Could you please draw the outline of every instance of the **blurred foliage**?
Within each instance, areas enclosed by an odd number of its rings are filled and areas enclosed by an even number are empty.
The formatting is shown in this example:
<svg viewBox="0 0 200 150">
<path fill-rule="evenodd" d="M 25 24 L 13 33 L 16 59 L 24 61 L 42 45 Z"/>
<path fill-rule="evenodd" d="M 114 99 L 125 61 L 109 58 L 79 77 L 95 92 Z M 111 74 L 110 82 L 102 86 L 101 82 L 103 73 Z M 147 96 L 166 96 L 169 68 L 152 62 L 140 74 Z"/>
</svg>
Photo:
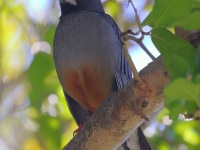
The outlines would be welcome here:
<svg viewBox="0 0 200 150">
<path fill-rule="evenodd" d="M 150 25 L 152 28 L 152 32 L 151 36 L 153 42 L 161 54 L 164 62 L 171 75 L 171 83 L 165 88 L 164 92 L 167 99 L 165 102 L 165 106 L 170 110 L 170 116 L 172 119 L 176 119 L 180 113 L 184 114 L 188 114 L 193 117 L 200 106 L 199 96 L 200 98 L 200 83 L 197 79 L 200 74 L 200 57 L 199 52 L 200 46 L 195 48 L 188 42 L 175 35 L 166 28 L 173 27 L 180 27 L 186 30 L 195 30 L 200 29 L 200 24 L 199 20 L 200 16 L 200 7 L 197 3 L 197 1 L 191 0 L 187 0 L 183 1 L 179 0 L 165 0 L 163 1 L 157 0 L 151 12 L 148 16 L 143 22 L 143 25 Z M 178 11 L 177 13 L 177 8 L 182 8 Z"/>
<path fill-rule="evenodd" d="M 181 114 L 183 114 L 190 118 L 193 117 L 199 119 L 200 97 L 200 84 L 199 80 L 200 72 L 200 50 L 200 46 L 196 48 L 167 29 L 170 28 L 179 27 L 186 30 L 192 30 L 192 32 L 196 32 L 194 30 L 200 29 L 200 1 L 192 0 L 175 0 L 156 0 L 153 9 L 147 17 L 143 22 L 142 25 L 148 25 L 152 27 L 151 38 L 156 47 L 160 52 L 162 56 L 164 62 L 171 76 L 171 81 L 164 91 L 166 98 L 165 103 L 165 107 L 168 108 L 170 118 L 174 120 L 173 125 L 166 128 L 165 131 L 167 134 L 163 136 L 164 138 L 161 142 L 165 141 L 164 145 L 170 142 L 170 146 L 160 147 L 160 149 L 189 149 L 191 150 L 200 148 L 200 133 L 199 122 L 192 120 L 186 119 L 187 121 L 182 121 L 177 117 Z"/>
<path fill-rule="evenodd" d="M 1 99 L 0 116 L 1 123 L 0 140 L 1 145 L 0 149 L 5 150 L 30 150 L 34 149 L 38 150 L 49 149 L 59 149 L 69 141 L 72 137 L 72 132 L 76 127 L 65 102 L 60 85 L 58 81 L 54 66 L 51 49 L 54 34 L 59 17 L 59 8 L 57 3 L 53 1 L 38 1 L 34 2 L 30 0 L 26 1 L 5 0 L 0 2 L 0 31 L 1 35 L 0 46 L 0 60 L 1 65 L 0 70 L 0 95 Z M 41 2 L 42 8 L 37 8 Z M 40 10 L 41 15 L 35 12 Z M 32 16 L 34 12 L 36 16 Z M 53 16 L 52 19 L 49 15 Z"/>
<path fill-rule="evenodd" d="M 52 43 L 54 34 L 59 18 L 59 8 L 58 1 L 48 0 L 2 0 L 0 3 L 0 129 L 0 150 L 53 150 L 60 149 L 73 137 L 72 134 L 77 127 L 67 107 L 64 96 L 55 71 L 52 54 Z M 195 104 L 190 106 L 193 111 L 199 103 L 199 87 L 200 80 L 199 69 L 199 65 L 194 67 L 191 61 L 194 57 L 199 60 L 199 48 L 193 53 L 193 48 L 189 46 L 180 39 L 164 28 L 175 26 L 179 26 L 188 29 L 195 29 L 199 27 L 199 5 L 198 1 L 192 0 L 192 4 L 188 1 L 179 1 L 183 8 L 179 9 L 170 8 L 168 11 L 172 11 L 173 19 L 170 12 L 166 12 L 162 15 L 160 15 L 165 8 L 160 7 L 159 0 L 157 0 L 152 12 L 142 24 L 144 25 L 148 24 L 154 28 L 160 28 L 152 31 L 152 38 L 154 43 L 160 51 L 170 71 L 174 72 L 174 80 L 165 91 L 169 98 L 174 100 L 166 106 L 173 105 L 174 111 L 178 110 L 176 114 L 180 113 L 180 109 L 188 102 L 195 101 Z M 165 117 L 171 112 L 165 109 L 157 116 L 157 119 L 145 130 L 153 149 L 165 150 L 172 149 L 189 149 L 193 150 L 200 146 L 200 133 L 199 124 L 194 121 L 186 121 L 182 119 L 171 121 Z M 107 13 L 111 15 L 117 22 L 120 25 L 121 29 L 135 26 L 134 18 L 134 14 L 131 7 L 127 7 L 127 2 L 110 0 L 104 2 L 104 7 Z M 152 0 L 142 0 L 137 8 L 141 16 L 152 9 Z M 195 75 L 192 81 L 186 80 L 185 74 L 189 66 L 194 69 L 190 72 Z M 177 103 L 178 99 L 182 98 L 185 97 L 185 104 L 180 105 L 181 101 Z M 191 21 L 191 17 L 196 20 L 196 24 L 187 24 Z M 181 44 L 184 44 L 187 48 L 180 52 Z M 169 46 L 169 50 L 161 45 Z M 171 45 L 181 43 L 175 47 Z M 172 68 L 170 63 L 175 64 Z M 177 89 L 175 93 L 173 89 Z M 172 53 L 175 56 L 171 57 Z"/>
</svg>

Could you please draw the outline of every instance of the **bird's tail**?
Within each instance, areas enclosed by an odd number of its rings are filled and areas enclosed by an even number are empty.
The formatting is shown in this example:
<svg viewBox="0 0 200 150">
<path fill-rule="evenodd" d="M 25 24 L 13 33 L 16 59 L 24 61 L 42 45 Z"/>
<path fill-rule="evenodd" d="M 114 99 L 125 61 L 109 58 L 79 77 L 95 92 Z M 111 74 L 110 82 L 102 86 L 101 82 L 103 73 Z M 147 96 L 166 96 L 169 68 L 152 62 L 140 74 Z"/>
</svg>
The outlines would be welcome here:
<svg viewBox="0 0 200 150">
<path fill-rule="evenodd" d="M 136 131 L 131 134 L 131 135 L 124 144 L 123 144 L 118 148 L 116 149 L 119 150 L 151 150 L 151 148 L 142 131 L 140 127 L 136 130 Z"/>
</svg>

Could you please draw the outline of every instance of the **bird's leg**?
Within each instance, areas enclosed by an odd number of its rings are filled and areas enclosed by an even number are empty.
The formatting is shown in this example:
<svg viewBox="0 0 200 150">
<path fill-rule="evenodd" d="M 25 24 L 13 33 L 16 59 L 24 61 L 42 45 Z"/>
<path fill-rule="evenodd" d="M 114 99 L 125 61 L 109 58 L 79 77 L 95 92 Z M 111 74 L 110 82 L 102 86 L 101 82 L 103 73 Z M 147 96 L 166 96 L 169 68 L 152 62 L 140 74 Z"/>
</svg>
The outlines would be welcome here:
<svg viewBox="0 0 200 150">
<path fill-rule="evenodd" d="M 77 129 L 73 132 L 73 136 L 75 136 L 75 134 L 79 133 L 84 126 L 84 122 L 83 124 L 79 125 L 78 129 Z"/>
<path fill-rule="evenodd" d="M 85 122 L 90 118 L 88 117 L 87 116 L 87 120 L 83 123 L 79 125 L 77 129 L 73 132 L 73 136 L 75 136 L 75 134 L 77 134 L 81 131 L 85 124 Z"/>
</svg>

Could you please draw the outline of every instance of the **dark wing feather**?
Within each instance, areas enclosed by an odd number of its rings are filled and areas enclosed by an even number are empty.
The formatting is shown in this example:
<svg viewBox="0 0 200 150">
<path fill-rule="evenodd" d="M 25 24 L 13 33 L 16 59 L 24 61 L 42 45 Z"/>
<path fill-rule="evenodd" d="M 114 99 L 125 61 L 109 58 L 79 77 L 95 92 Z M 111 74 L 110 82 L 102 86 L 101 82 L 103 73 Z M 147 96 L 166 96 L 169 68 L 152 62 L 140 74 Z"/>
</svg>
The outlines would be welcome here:
<svg viewBox="0 0 200 150">
<path fill-rule="evenodd" d="M 115 75 L 116 85 L 117 83 L 117 88 L 118 90 L 125 86 L 128 81 L 132 79 L 132 75 L 130 67 L 124 56 L 121 43 L 120 40 L 121 31 L 120 30 L 116 24 L 111 17 L 107 15 L 106 18 L 106 19 L 111 25 L 115 31 L 119 39 L 119 56 L 118 69 Z M 139 126 L 137 133 L 138 131 L 138 136 L 140 148 L 140 150 L 151 150 L 151 148 L 146 139 L 140 127 Z M 126 141 L 123 145 L 124 149 L 125 150 L 130 150 L 127 145 Z M 116 86 L 115 84 L 114 87 Z"/>
<path fill-rule="evenodd" d="M 115 85 L 112 86 L 118 88 L 115 90 L 118 90 L 125 86 L 128 81 L 132 79 L 132 74 L 129 66 L 126 60 L 125 59 L 122 49 L 121 43 L 120 40 L 120 36 L 121 32 L 116 24 L 110 16 L 102 13 L 102 16 L 112 27 L 119 39 L 119 47 L 118 52 L 116 51 L 119 55 L 118 67 L 117 71 L 115 75 L 115 80 L 116 80 Z M 87 121 L 88 118 L 91 117 L 92 113 L 89 111 L 83 108 L 75 101 L 68 95 L 64 92 L 65 96 L 66 97 L 68 106 L 75 120 L 78 125 L 82 124 Z M 151 150 L 151 149 L 147 141 L 140 128 L 138 128 L 138 132 L 140 148 L 142 150 Z M 130 150 L 127 146 L 126 141 L 123 145 L 124 149 L 125 150 Z"/>
<path fill-rule="evenodd" d="M 66 92 L 64 92 L 66 100 L 67 100 L 67 103 L 70 111 L 78 126 L 79 124 L 79 126 L 84 123 L 88 120 L 88 118 L 92 117 L 90 116 L 93 114 L 89 111 L 83 108 L 74 100 L 68 95 L 67 96 Z"/>
<path fill-rule="evenodd" d="M 151 148 L 144 135 L 140 127 L 138 129 L 138 133 L 140 148 L 142 150 L 151 150 Z"/>
</svg>

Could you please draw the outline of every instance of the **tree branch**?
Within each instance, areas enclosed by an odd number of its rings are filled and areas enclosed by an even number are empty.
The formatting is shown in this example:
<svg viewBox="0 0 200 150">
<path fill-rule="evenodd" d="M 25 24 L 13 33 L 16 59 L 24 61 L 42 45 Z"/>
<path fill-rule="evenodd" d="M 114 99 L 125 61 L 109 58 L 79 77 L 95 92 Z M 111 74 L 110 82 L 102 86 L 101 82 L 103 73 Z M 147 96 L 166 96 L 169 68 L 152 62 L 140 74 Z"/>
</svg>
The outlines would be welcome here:
<svg viewBox="0 0 200 150">
<path fill-rule="evenodd" d="M 143 82 L 145 88 L 141 89 L 137 82 L 133 79 L 123 88 L 119 91 L 114 93 L 108 98 L 104 102 L 88 121 L 86 122 L 84 127 L 62 150 L 75 150 L 73 149 L 89 150 L 115 149 L 119 146 L 130 136 L 133 131 L 139 127 L 146 117 L 157 111 L 161 107 L 163 106 L 163 89 L 169 80 L 169 76 L 162 62 L 161 56 L 155 60 L 155 61 L 151 63 L 140 72 L 140 76 Z"/>
</svg>

